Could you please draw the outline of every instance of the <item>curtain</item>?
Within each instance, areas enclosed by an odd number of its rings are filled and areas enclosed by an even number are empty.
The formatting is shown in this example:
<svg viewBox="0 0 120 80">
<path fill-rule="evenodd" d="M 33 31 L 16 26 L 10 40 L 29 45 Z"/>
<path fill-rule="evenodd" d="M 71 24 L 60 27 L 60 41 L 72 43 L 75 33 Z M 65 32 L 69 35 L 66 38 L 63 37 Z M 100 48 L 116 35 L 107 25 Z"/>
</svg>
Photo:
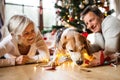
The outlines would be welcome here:
<svg viewBox="0 0 120 80">
<path fill-rule="evenodd" d="M 115 11 L 115 13 L 113 15 L 120 19 L 120 0 L 109 0 L 110 4 L 110 9 L 114 9 Z"/>
<path fill-rule="evenodd" d="M 4 0 L 0 0 L 0 13 L 1 19 L 3 22 L 4 23 L 5 16 L 4 13 L 4 6 L 5 8 L 4 4 Z"/>
<path fill-rule="evenodd" d="M 0 0 L 0 41 L 2 37 L 1 30 L 2 25 L 3 27 L 4 21 L 4 0 Z"/>
</svg>

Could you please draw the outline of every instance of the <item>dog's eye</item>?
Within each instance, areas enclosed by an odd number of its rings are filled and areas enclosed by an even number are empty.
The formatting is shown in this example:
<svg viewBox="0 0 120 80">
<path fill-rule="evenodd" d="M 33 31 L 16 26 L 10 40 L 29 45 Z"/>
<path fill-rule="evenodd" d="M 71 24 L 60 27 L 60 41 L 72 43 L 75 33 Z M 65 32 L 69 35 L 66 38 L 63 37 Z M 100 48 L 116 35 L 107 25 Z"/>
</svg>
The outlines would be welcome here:
<svg viewBox="0 0 120 80">
<path fill-rule="evenodd" d="M 68 50 L 71 52 L 73 52 L 73 50 Z"/>
</svg>

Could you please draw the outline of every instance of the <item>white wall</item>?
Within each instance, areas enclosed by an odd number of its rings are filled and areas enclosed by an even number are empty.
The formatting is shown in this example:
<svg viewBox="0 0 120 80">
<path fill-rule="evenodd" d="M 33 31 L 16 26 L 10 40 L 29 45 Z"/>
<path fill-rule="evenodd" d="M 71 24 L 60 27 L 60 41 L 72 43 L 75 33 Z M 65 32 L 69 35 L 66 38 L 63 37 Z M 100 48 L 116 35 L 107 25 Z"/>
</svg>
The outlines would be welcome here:
<svg viewBox="0 0 120 80">
<path fill-rule="evenodd" d="M 114 9 L 115 11 L 116 12 L 111 15 L 118 17 L 120 20 L 120 0 L 109 0 L 110 4 L 110 9 Z"/>
</svg>

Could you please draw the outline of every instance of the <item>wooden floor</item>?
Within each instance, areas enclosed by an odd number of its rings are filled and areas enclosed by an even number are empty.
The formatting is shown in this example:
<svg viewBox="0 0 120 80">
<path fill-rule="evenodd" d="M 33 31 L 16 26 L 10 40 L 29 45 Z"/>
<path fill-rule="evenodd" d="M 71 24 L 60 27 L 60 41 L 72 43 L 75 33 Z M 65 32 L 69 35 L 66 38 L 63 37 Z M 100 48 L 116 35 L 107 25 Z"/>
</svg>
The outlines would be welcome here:
<svg viewBox="0 0 120 80">
<path fill-rule="evenodd" d="M 41 66 L 43 66 L 43 64 L 31 64 L 27 65 L 19 66 L 10 67 L 0 68 L 0 80 L 120 80 L 120 65 L 116 66 L 118 67 L 113 67 L 109 65 L 107 66 L 103 66 L 91 68 L 82 68 L 79 66 L 77 66 L 72 63 L 66 62 L 68 63 L 66 63 L 62 65 L 57 67 L 56 70 L 45 70 L 45 68 Z"/>
</svg>

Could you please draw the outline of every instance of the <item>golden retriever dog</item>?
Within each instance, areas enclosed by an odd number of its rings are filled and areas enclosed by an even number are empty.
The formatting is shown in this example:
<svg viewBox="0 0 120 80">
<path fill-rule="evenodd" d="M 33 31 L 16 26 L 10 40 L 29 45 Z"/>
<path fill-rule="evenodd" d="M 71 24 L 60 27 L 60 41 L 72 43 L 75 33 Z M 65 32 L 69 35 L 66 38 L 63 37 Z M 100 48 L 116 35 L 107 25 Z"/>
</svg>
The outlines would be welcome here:
<svg viewBox="0 0 120 80">
<path fill-rule="evenodd" d="M 78 32 L 79 31 L 75 28 L 71 27 L 69 28 L 63 28 L 59 30 L 58 31 L 56 35 L 55 50 L 53 55 L 53 59 L 49 62 L 49 65 L 53 66 L 53 65 L 55 66 L 60 64 L 60 60 L 62 63 L 62 60 L 65 61 L 62 59 L 67 59 L 69 58 L 75 63 L 78 65 L 79 65 L 83 64 L 85 59 L 91 61 L 93 57 L 90 55 L 90 52 L 88 48 L 89 48 L 89 43 L 85 37 L 80 34 L 82 33 Z M 64 55 L 64 58 L 60 59 L 60 57 L 63 57 Z"/>
<path fill-rule="evenodd" d="M 109 61 L 109 57 L 111 56 L 105 56 L 103 52 L 99 46 L 95 45 L 93 45 L 89 42 L 87 38 L 82 35 L 78 30 L 78 29 L 71 27 L 69 28 L 62 28 L 57 31 L 55 43 L 55 50 L 53 54 L 53 59 L 47 64 L 53 67 L 54 65 L 54 67 L 61 64 L 67 60 L 72 60 L 75 64 L 80 65 L 84 67 L 90 67 L 94 66 L 103 65 L 105 61 L 106 62 L 107 60 L 108 64 L 112 62 Z"/>
</svg>

